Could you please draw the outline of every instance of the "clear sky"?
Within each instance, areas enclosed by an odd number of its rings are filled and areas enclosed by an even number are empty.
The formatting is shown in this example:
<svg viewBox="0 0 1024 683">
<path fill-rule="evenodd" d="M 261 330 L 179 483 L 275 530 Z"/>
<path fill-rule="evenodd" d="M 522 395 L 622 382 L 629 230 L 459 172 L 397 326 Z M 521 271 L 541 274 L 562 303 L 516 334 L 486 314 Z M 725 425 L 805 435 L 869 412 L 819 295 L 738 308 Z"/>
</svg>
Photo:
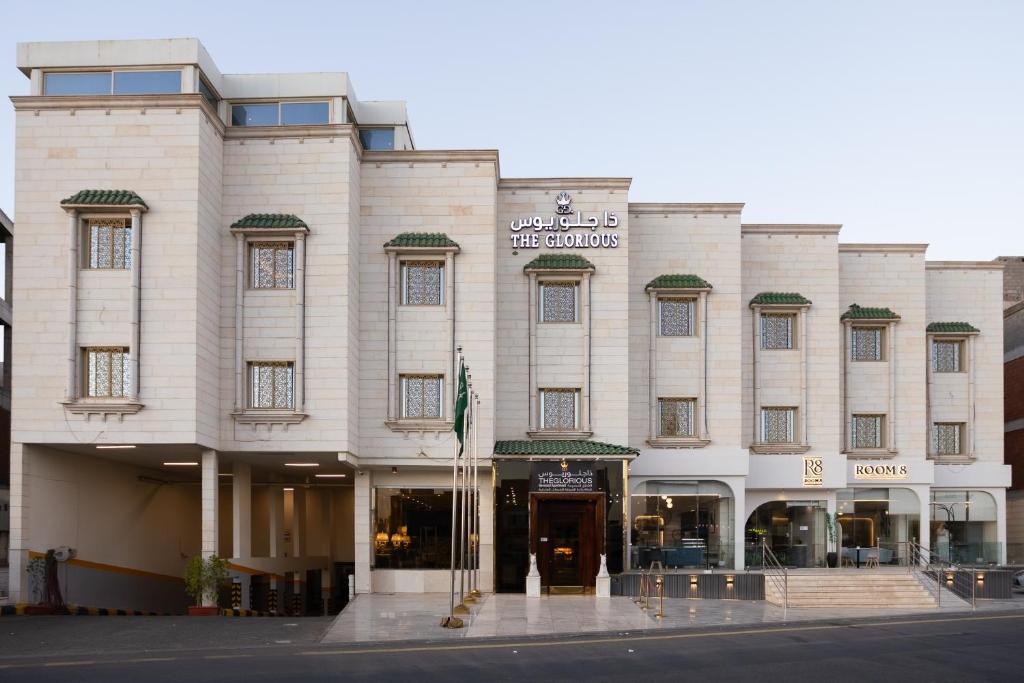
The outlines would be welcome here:
<svg viewBox="0 0 1024 683">
<path fill-rule="evenodd" d="M 985 259 L 1024 252 L 1024 168 L 1024 0 L 947 0 L 586 2 L 410 2 L 192 1 L 73 2 L 0 0 L 0 92 L 27 95 L 29 81 L 15 69 L 15 43 L 22 41 L 182 37 L 199 37 L 223 72 L 348 71 L 360 99 L 405 99 L 418 148 L 497 148 L 503 176 L 631 176 L 633 201 L 743 201 L 745 222 L 842 222 L 842 241 L 928 242 L 930 259 Z M 9 101 L 0 103 L 0 206 L 17 219 L 13 196 L 14 117 Z"/>
</svg>

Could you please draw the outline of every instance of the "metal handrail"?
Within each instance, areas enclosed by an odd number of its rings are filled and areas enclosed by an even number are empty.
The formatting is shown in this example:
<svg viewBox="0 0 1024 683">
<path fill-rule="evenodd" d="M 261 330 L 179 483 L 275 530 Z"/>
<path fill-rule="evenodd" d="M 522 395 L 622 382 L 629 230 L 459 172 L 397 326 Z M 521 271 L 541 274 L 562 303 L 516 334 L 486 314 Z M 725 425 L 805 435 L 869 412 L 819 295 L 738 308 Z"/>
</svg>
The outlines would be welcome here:
<svg viewBox="0 0 1024 683">
<path fill-rule="evenodd" d="M 945 569 L 959 570 L 957 566 L 934 553 L 931 549 L 921 545 L 912 540 L 907 542 L 909 551 L 908 564 L 908 571 L 921 577 L 923 585 L 931 593 L 931 585 L 932 574 L 934 574 L 935 587 L 934 594 L 937 608 L 941 606 L 942 585 L 941 581 Z"/>
<path fill-rule="evenodd" d="M 786 567 L 782 565 L 769 547 L 768 547 L 764 538 L 762 538 L 762 568 L 765 578 L 771 581 L 782 594 L 784 611 L 788 610 L 788 571 Z"/>
</svg>

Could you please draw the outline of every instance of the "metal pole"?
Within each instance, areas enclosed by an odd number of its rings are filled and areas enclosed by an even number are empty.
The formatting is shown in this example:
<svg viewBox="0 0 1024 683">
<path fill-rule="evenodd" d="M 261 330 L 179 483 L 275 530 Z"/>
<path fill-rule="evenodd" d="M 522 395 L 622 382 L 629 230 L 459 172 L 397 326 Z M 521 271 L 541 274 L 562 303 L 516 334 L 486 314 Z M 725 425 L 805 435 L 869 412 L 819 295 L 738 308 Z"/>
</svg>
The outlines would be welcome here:
<svg viewBox="0 0 1024 683">
<path fill-rule="evenodd" d="M 455 548 L 456 538 L 455 534 L 457 519 L 456 495 L 458 483 L 458 442 L 456 438 L 453 444 L 454 448 L 453 459 L 453 475 L 451 533 L 450 576 L 450 610 L 447 619 L 442 621 L 442 626 L 455 627 L 455 561 L 456 553 Z M 458 360 L 457 367 L 461 368 L 463 359 L 461 346 L 457 346 Z M 459 379 L 455 380 L 458 385 Z M 456 391 L 456 403 L 457 399 L 457 389 Z"/>
<path fill-rule="evenodd" d="M 464 449 L 464 454 L 462 464 L 462 478 L 460 502 L 461 515 L 460 540 L 460 570 L 459 607 L 463 613 L 468 612 L 465 603 L 465 570 L 467 537 L 468 533 L 467 524 L 467 460 L 469 453 L 468 449 Z M 467 368 L 467 418 L 466 427 L 463 432 L 465 442 L 469 440 L 469 431 L 473 422 L 472 409 L 472 402 L 469 398 L 472 394 L 472 384 L 468 366 Z"/>
<path fill-rule="evenodd" d="M 473 503 L 472 514 L 472 525 L 474 533 L 473 577 L 471 595 L 475 597 L 481 597 L 481 592 L 479 588 L 480 550 L 480 534 L 479 471 L 478 432 L 478 422 L 474 419 L 473 428 L 473 475 L 472 498 Z M 478 393 L 475 397 L 475 405 L 478 412 L 480 401 Z"/>
</svg>

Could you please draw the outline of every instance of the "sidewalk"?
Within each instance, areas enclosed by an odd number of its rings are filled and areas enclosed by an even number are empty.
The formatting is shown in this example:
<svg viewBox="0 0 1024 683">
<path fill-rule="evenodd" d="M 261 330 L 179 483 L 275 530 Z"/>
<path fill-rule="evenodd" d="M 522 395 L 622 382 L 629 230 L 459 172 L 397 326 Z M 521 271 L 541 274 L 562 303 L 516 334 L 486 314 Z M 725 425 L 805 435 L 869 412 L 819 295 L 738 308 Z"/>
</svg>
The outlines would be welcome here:
<svg viewBox="0 0 1024 683">
<path fill-rule="evenodd" d="M 784 623 L 914 615 L 958 614 L 971 613 L 970 607 L 946 606 L 930 610 L 783 608 L 759 601 L 665 599 L 665 618 L 656 619 L 657 603 L 652 601 L 650 610 L 644 611 L 628 597 L 597 598 L 593 596 L 550 596 L 530 599 L 521 594 L 489 594 L 471 608 L 471 615 L 462 615 L 467 626 L 458 630 L 439 627 L 441 617 L 449 612 L 448 594 L 362 594 L 351 602 L 329 628 L 321 643 L 347 643 L 422 640 L 452 640 L 494 637 L 560 635 L 570 636 L 601 632 L 645 632 L 666 629 Z M 978 603 L 977 612 L 1024 610 L 1024 598 L 1005 601 L 983 601 Z"/>
</svg>

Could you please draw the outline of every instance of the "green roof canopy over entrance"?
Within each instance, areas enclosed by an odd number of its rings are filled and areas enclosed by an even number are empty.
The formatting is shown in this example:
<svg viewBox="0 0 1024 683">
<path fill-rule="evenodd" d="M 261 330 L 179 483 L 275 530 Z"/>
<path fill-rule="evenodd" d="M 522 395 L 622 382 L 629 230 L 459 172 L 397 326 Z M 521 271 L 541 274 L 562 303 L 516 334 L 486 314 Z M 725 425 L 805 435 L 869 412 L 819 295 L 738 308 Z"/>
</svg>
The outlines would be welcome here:
<svg viewBox="0 0 1024 683">
<path fill-rule="evenodd" d="M 595 441 L 575 440 L 509 440 L 495 442 L 494 456 L 575 457 L 602 456 L 635 457 L 640 452 L 633 448 Z"/>
</svg>

